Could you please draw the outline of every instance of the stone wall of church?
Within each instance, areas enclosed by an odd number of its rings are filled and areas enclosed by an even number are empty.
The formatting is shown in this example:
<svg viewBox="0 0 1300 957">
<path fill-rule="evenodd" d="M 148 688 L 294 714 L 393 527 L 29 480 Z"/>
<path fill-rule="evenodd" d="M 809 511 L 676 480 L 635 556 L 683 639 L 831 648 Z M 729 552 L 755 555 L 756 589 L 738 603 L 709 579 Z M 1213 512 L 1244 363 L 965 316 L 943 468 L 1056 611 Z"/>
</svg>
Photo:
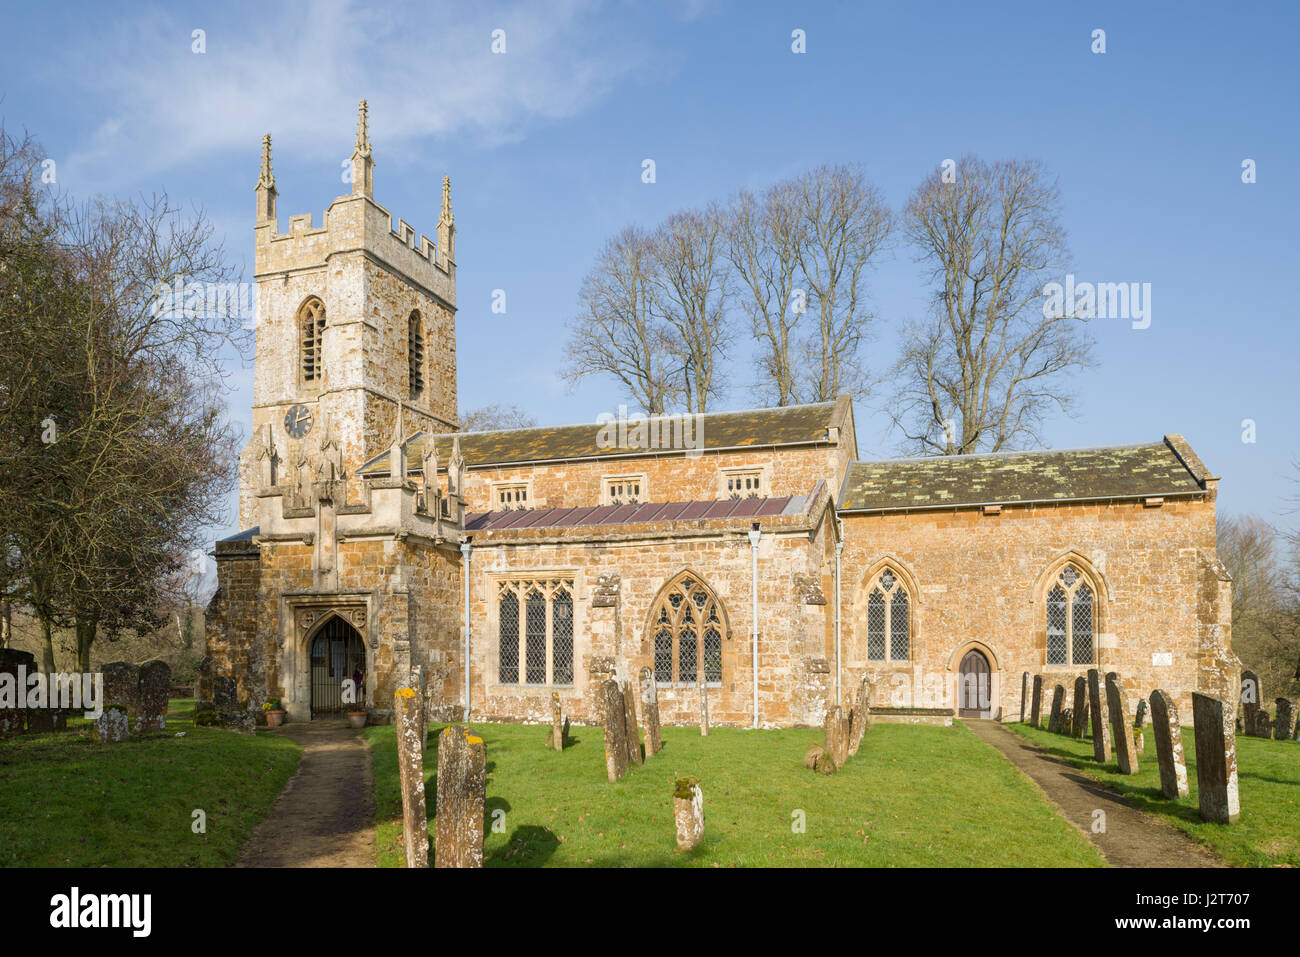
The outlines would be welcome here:
<svg viewBox="0 0 1300 957">
<path fill-rule="evenodd" d="M 879 688 L 875 701 L 895 706 L 954 707 L 955 677 L 963 652 L 977 643 L 996 660 L 990 662 L 999 679 L 996 705 L 1008 720 L 1019 720 L 1022 672 L 1043 673 L 1047 701 L 1057 682 L 1065 686 L 1072 703 L 1074 678 L 1090 666 L 1047 664 L 1045 596 L 1056 576 L 1047 571 L 1067 556 L 1096 583 L 1099 669 L 1120 673 L 1132 704 L 1158 687 L 1174 695 L 1180 709 L 1190 709 L 1190 693 L 1210 681 L 1232 687 L 1234 663 L 1221 622 L 1230 616 L 1229 600 L 1214 580 L 1215 514 L 1212 494 L 1198 500 L 1168 500 L 1156 509 L 1137 502 L 1024 507 L 1004 506 L 999 515 L 986 515 L 979 509 L 845 516 L 843 607 L 844 667 L 856 677 L 869 672 Z M 891 664 L 866 660 L 867 592 L 885 559 L 902 571 L 914 605 L 911 662 Z"/>
</svg>

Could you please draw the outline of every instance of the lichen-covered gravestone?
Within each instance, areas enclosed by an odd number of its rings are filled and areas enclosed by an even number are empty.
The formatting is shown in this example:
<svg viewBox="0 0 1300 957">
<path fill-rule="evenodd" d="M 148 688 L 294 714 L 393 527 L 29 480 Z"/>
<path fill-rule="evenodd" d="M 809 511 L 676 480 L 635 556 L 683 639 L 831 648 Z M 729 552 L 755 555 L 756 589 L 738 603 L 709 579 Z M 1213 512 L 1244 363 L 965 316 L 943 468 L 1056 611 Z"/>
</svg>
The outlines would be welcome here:
<svg viewBox="0 0 1300 957">
<path fill-rule="evenodd" d="M 645 755 L 648 759 L 662 750 L 662 742 L 656 680 L 652 669 L 645 667 L 639 672 L 642 707 L 645 724 Z"/>
<path fill-rule="evenodd" d="M 1127 717 L 1128 712 L 1125 692 L 1119 676 L 1115 671 L 1106 674 L 1107 703 L 1111 718 L 1116 758 L 1120 772 L 1127 775 L 1138 773 L 1139 767 L 1133 739 L 1133 729 Z"/>
<path fill-rule="evenodd" d="M 850 756 L 856 755 L 859 750 L 868 724 L 870 713 L 871 681 L 865 675 L 859 685 L 852 715 L 848 752 Z"/>
<path fill-rule="evenodd" d="M 103 689 L 102 693 L 103 711 L 95 721 L 91 736 L 95 741 L 105 743 L 118 743 L 127 739 L 138 715 L 139 670 L 136 666 L 125 662 L 114 662 L 103 665 Z"/>
<path fill-rule="evenodd" d="M 823 745 L 813 744 L 806 750 L 804 761 L 804 768 L 810 770 L 815 769 L 818 760 L 825 752 Z"/>
<path fill-rule="evenodd" d="M 1071 733 L 1072 737 L 1081 739 L 1084 735 L 1087 722 L 1088 697 L 1087 686 L 1087 677 L 1080 676 L 1075 679 L 1073 704 Z"/>
<path fill-rule="evenodd" d="M 1061 733 L 1062 717 L 1065 693 L 1064 688 L 1061 684 L 1057 684 L 1054 688 L 1048 726 L 1049 733 Z"/>
<path fill-rule="evenodd" d="M 154 660 L 142 665 L 139 672 L 139 708 L 136 729 L 142 733 L 166 730 L 166 720 L 171 684 L 171 669 L 164 661 Z"/>
<path fill-rule="evenodd" d="M 704 831 L 704 820 L 702 790 L 697 779 L 693 777 L 676 778 L 674 789 L 674 817 L 676 829 L 676 840 L 678 851 L 689 851 L 698 847 L 702 840 Z"/>
<path fill-rule="evenodd" d="M 482 866 L 483 854 L 486 755 L 484 741 L 465 725 L 452 725 L 444 729 L 439 740 L 438 753 L 436 812 L 435 868 L 477 868 Z"/>
<path fill-rule="evenodd" d="M 1244 733 L 1248 735 L 1256 735 L 1255 719 L 1262 701 L 1262 689 L 1257 674 L 1251 670 L 1247 669 L 1241 672 L 1241 714 Z"/>
<path fill-rule="evenodd" d="M 626 739 L 627 743 L 629 765 L 641 765 L 643 761 L 636 708 L 636 697 L 631 680 L 621 681 L 621 689 L 624 699 Z"/>
<path fill-rule="evenodd" d="M 1162 794 L 1167 798 L 1173 800 L 1188 796 L 1189 789 L 1179 717 L 1175 702 L 1172 697 L 1162 690 L 1158 689 L 1151 693 L 1150 702 L 1153 733 L 1160 773 Z"/>
<path fill-rule="evenodd" d="M 838 706 L 833 706 L 827 710 L 824 722 L 824 749 L 834 759 L 837 766 L 843 766 L 847 758 L 847 744 L 842 713 Z"/>
<path fill-rule="evenodd" d="M 601 684 L 600 697 L 604 714 L 604 738 L 608 781 L 614 783 L 621 779 L 628 770 L 628 753 L 625 704 L 623 694 L 617 682 L 612 679 L 607 679 Z"/>
<path fill-rule="evenodd" d="M 1276 715 L 1274 723 L 1274 736 L 1276 740 L 1291 741 L 1295 736 L 1295 724 L 1296 704 L 1292 699 L 1282 698 L 1277 698 L 1275 702 L 1276 708 Z"/>
<path fill-rule="evenodd" d="M 1140 756 L 1144 754 L 1144 735 L 1148 706 L 1145 697 L 1138 700 L 1134 725 L 1134 737 L 1135 753 Z"/>
<path fill-rule="evenodd" d="M 1043 677 L 1040 673 L 1033 676 L 1030 717 L 1029 722 L 1030 727 L 1039 728 L 1042 709 L 1043 685 Z"/>
<path fill-rule="evenodd" d="M 428 831 L 421 735 L 423 730 L 423 704 L 418 688 L 398 688 L 394 698 L 394 714 L 398 752 L 403 818 L 403 828 L 406 863 L 407 868 L 428 868 Z"/>
<path fill-rule="evenodd" d="M 1200 815 L 1204 820 L 1219 823 L 1233 823 L 1239 818 L 1238 780 L 1235 747 L 1235 727 L 1229 704 L 1221 699 L 1194 692 L 1192 696 L 1197 767 L 1198 793 Z"/>
<path fill-rule="evenodd" d="M 1024 723 L 1028 715 L 1029 711 L 1031 688 L 1031 674 L 1027 671 L 1022 673 L 1022 696 L 1020 714 L 1020 722 Z"/>
<path fill-rule="evenodd" d="M 1091 668 L 1087 673 L 1089 696 L 1089 714 L 1093 739 L 1094 759 L 1100 763 L 1107 763 L 1110 757 L 1109 720 L 1107 701 L 1099 670 Z"/>
<path fill-rule="evenodd" d="M 562 707 L 558 692 L 552 692 L 552 723 L 550 747 L 557 752 L 562 752 L 565 738 L 562 721 Z"/>
</svg>

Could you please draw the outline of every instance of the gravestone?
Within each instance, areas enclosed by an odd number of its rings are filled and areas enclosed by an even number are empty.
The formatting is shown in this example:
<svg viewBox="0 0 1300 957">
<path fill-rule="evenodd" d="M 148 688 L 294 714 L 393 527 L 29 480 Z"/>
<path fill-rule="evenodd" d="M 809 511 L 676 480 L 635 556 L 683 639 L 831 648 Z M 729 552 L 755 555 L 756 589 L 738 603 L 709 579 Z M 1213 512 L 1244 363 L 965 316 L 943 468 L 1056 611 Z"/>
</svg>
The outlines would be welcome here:
<svg viewBox="0 0 1300 957">
<path fill-rule="evenodd" d="M 1116 759 L 1121 773 L 1129 775 L 1138 773 L 1139 767 L 1133 737 L 1133 728 L 1127 717 L 1128 713 L 1125 692 L 1118 673 L 1111 672 L 1106 674 L 1106 689 L 1108 709 L 1110 713 Z"/>
<path fill-rule="evenodd" d="M 125 662 L 113 662 L 103 665 L 103 687 L 102 698 L 105 706 L 116 705 L 127 713 L 130 728 L 138 727 L 140 680 L 140 669 L 135 665 Z"/>
<path fill-rule="evenodd" d="M 0 649 L 0 676 L 0 683 L 8 689 L 4 694 L 0 694 L 0 735 L 22 732 L 27 724 L 26 709 L 18 707 L 20 697 L 26 688 L 20 687 L 20 667 L 22 671 L 22 682 L 25 686 L 27 676 L 37 671 L 34 654 L 12 649 Z"/>
<path fill-rule="evenodd" d="M 1051 709 L 1048 726 L 1049 732 L 1056 733 L 1061 733 L 1061 726 L 1065 692 L 1063 685 L 1057 684 L 1054 688 Z"/>
<path fill-rule="evenodd" d="M 1029 709 L 1031 690 L 1031 677 L 1028 671 L 1022 673 L 1022 696 L 1020 714 L 1020 722 L 1024 723 L 1029 713 Z"/>
<path fill-rule="evenodd" d="M 1268 739 L 1273 736 L 1273 723 L 1268 712 L 1260 707 L 1255 714 L 1255 721 L 1254 736 L 1261 738 Z"/>
<path fill-rule="evenodd" d="M 703 678 L 704 678 L 702 669 L 697 676 L 697 683 L 699 695 L 699 708 L 700 732 L 702 737 L 709 735 L 709 718 L 707 694 L 707 685 Z"/>
<path fill-rule="evenodd" d="M 561 737 L 562 748 L 570 740 L 570 719 L 566 716 L 564 720 Z"/>
<path fill-rule="evenodd" d="M 565 736 L 562 723 L 562 707 L 558 692 L 552 692 L 552 726 L 550 747 L 558 752 L 563 750 Z"/>
<path fill-rule="evenodd" d="M 96 718 L 92 727 L 92 739 L 98 743 L 118 743 L 128 740 L 130 732 L 130 718 L 128 710 L 120 705 L 104 705 L 100 716 Z"/>
<path fill-rule="evenodd" d="M 1086 676 L 1080 676 L 1075 679 L 1071 731 L 1072 737 L 1081 739 L 1084 735 L 1088 717 L 1088 701 L 1087 680 Z"/>
<path fill-rule="evenodd" d="M 1194 692 L 1192 696 L 1200 816 L 1207 821 L 1221 823 L 1234 823 L 1239 818 L 1239 804 L 1234 722 L 1230 704 L 1220 699 Z"/>
<path fill-rule="evenodd" d="M 1139 756 L 1144 755 L 1144 735 L 1148 706 L 1145 698 L 1139 698 L 1137 706 L 1134 724 L 1134 737 L 1135 753 Z"/>
<path fill-rule="evenodd" d="M 424 708 L 418 688 L 398 688 L 394 698 L 394 713 L 398 751 L 406 865 L 409 868 L 428 868 L 428 831 L 423 762 L 422 732 Z"/>
<path fill-rule="evenodd" d="M 847 743 L 841 710 L 837 705 L 828 709 L 824 721 L 824 749 L 834 760 L 837 766 L 843 766 L 847 757 Z"/>
<path fill-rule="evenodd" d="M 826 752 L 822 745 L 812 744 L 805 753 L 804 764 L 804 768 L 810 770 L 815 768 L 818 759 Z"/>
<path fill-rule="evenodd" d="M 231 711 L 236 709 L 238 705 L 237 690 L 237 682 L 235 678 L 230 676 L 213 676 L 212 681 L 213 698 L 212 699 L 214 708 L 219 712 Z M 107 694 L 107 673 L 105 678 Z"/>
<path fill-rule="evenodd" d="M 166 720 L 171 684 L 171 671 L 167 663 L 159 660 L 153 660 L 142 665 L 139 672 L 139 708 L 136 730 L 142 733 L 166 730 Z"/>
<path fill-rule="evenodd" d="M 214 694 L 213 684 L 214 668 L 213 658 L 205 654 L 198 663 L 196 670 L 196 679 L 194 693 L 196 703 L 212 703 Z"/>
<path fill-rule="evenodd" d="M 662 741 L 656 683 L 653 671 L 645 666 L 640 672 L 640 680 L 642 707 L 645 723 L 645 757 L 649 758 L 662 750 Z"/>
<path fill-rule="evenodd" d="M 1257 674 L 1251 670 L 1247 669 L 1241 672 L 1241 715 L 1244 733 L 1248 735 L 1255 735 L 1255 717 L 1263 700 L 1263 694 Z"/>
<path fill-rule="evenodd" d="M 697 847 L 702 841 L 704 829 L 704 820 L 702 790 L 697 779 L 693 777 L 676 778 L 674 790 L 674 815 L 676 830 L 676 840 L 678 851 L 690 851 Z"/>
<path fill-rule="evenodd" d="M 53 732 L 66 730 L 68 710 L 51 706 L 49 707 L 28 707 L 26 718 L 28 731 L 34 733 Z"/>
<path fill-rule="evenodd" d="M 1100 763 L 1108 763 L 1110 756 L 1109 722 L 1108 707 L 1098 669 L 1089 669 L 1087 676 L 1089 695 L 1089 717 L 1091 726 L 1094 752 L 1094 760 Z"/>
<path fill-rule="evenodd" d="M 1296 703 L 1292 699 L 1282 698 L 1277 698 L 1275 702 L 1276 708 L 1276 714 L 1274 724 L 1274 739 L 1289 741 L 1294 739 L 1296 730 L 1295 725 Z"/>
<path fill-rule="evenodd" d="M 1066 736 L 1072 735 L 1073 721 L 1073 709 L 1067 708 L 1062 711 L 1059 733 Z"/>
<path fill-rule="evenodd" d="M 1175 702 L 1172 697 L 1162 690 L 1156 689 L 1150 696 L 1153 733 L 1160 773 L 1162 794 L 1167 798 L 1173 800 L 1188 796 L 1189 789 L 1179 717 Z"/>
<path fill-rule="evenodd" d="M 1029 723 L 1030 727 L 1037 728 L 1040 726 L 1040 721 L 1042 704 L 1043 686 L 1043 676 L 1037 673 L 1033 678 L 1031 697 L 1031 706 Z"/>
<path fill-rule="evenodd" d="M 452 725 L 445 728 L 439 737 L 437 770 L 435 860 L 435 868 L 482 868 L 486 772 L 485 742 L 466 725 Z"/>
<path fill-rule="evenodd" d="M 848 753 L 851 757 L 858 753 L 868 724 L 870 709 L 871 683 L 869 678 L 864 676 L 859 686 L 852 714 Z"/>
<path fill-rule="evenodd" d="M 631 680 L 623 680 L 621 684 L 621 689 L 624 699 L 626 739 L 628 751 L 628 758 L 630 765 L 641 765 L 643 761 L 635 702 L 636 697 Z"/>
<path fill-rule="evenodd" d="M 626 724 L 626 715 L 624 698 L 617 682 L 611 678 L 602 682 L 600 690 L 602 707 L 604 714 L 604 739 L 608 782 L 613 783 L 621 779 L 627 772 L 629 763 Z"/>
</svg>

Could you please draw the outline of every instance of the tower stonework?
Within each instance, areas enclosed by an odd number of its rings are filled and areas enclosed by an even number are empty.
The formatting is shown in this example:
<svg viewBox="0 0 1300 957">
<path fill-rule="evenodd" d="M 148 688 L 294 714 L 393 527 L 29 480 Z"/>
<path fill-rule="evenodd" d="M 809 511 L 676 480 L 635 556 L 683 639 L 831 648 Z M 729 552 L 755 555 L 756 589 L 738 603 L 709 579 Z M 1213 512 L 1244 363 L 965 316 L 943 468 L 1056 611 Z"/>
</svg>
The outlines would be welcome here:
<svg viewBox="0 0 1300 957">
<path fill-rule="evenodd" d="M 313 458 L 327 427 L 336 439 L 351 498 L 360 495 L 356 466 L 389 447 L 397 427 L 400 402 L 403 431 L 445 433 L 457 429 L 454 230 L 448 183 L 444 180 L 436 243 L 399 219 L 394 232 L 390 213 L 373 200 L 373 161 L 363 100 L 350 170 L 351 193 L 334 199 L 318 227 L 310 214 L 293 215 L 283 233 L 276 216 L 276 186 L 270 166 L 270 136 L 264 138 L 262 172 L 257 185 L 255 238 L 256 340 L 252 438 L 240 456 L 240 528 L 256 525 L 257 454 L 269 439 L 274 441 L 278 471 L 291 471 Z M 291 410 L 310 429 L 297 438 L 288 432 L 285 421 Z M 324 323 L 315 342 L 305 328 L 323 312 Z M 417 350 L 418 375 L 413 378 L 411 350 Z M 412 334 L 411 322 L 418 322 L 418 339 Z"/>
</svg>

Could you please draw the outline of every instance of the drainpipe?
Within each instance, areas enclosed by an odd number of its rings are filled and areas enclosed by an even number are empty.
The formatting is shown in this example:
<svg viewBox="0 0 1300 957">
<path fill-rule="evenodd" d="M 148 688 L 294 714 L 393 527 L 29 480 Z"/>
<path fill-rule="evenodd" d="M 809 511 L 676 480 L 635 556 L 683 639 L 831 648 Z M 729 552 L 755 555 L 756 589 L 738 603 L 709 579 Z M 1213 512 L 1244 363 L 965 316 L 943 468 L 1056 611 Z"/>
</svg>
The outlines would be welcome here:
<svg viewBox="0 0 1300 957">
<path fill-rule="evenodd" d="M 836 671 L 836 699 L 838 703 L 843 703 L 841 680 L 841 556 L 844 545 L 843 528 L 843 520 L 837 517 L 836 524 L 838 535 L 835 545 L 834 590 L 835 611 L 834 624 L 834 631 Z"/>
<path fill-rule="evenodd" d="M 470 669 L 471 630 L 470 619 L 470 567 L 472 547 L 472 536 L 466 536 L 460 547 L 463 558 L 463 575 L 464 635 L 464 720 L 468 722 L 470 717 L 470 698 L 471 694 Z"/>
<path fill-rule="evenodd" d="M 752 572 L 751 577 L 752 584 L 751 595 L 753 681 L 753 717 L 752 728 L 756 730 L 759 726 L 758 671 L 758 647 L 759 637 L 758 614 L 758 580 L 757 571 L 758 551 L 761 534 L 759 523 L 754 522 L 748 535 L 751 546 Z"/>
</svg>

